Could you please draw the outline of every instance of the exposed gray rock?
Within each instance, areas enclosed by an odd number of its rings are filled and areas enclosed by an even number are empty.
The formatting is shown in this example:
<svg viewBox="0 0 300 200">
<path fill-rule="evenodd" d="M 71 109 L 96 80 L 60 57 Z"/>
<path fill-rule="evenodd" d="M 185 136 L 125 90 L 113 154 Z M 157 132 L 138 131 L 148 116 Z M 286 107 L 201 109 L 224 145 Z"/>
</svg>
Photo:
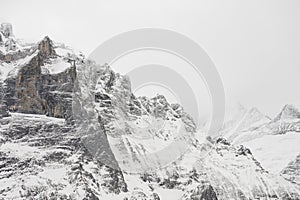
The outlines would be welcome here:
<svg viewBox="0 0 300 200">
<path fill-rule="evenodd" d="M 287 179 L 299 185 L 300 185 L 300 154 L 294 159 L 296 160 L 291 161 L 288 165 L 288 166 L 284 168 L 281 172 L 282 175 Z"/>
<path fill-rule="evenodd" d="M 6 38 L 7 37 L 13 36 L 13 33 L 12 24 L 8 23 L 2 23 L 0 29 L 0 30 Z"/>
<path fill-rule="evenodd" d="M 183 198 L 185 200 L 218 200 L 218 199 L 213 187 L 211 185 L 207 184 L 201 184 L 194 189 L 190 191 L 188 195 Z"/>
<path fill-rule="evenodd" d="M 56 54 L 56 52 L 55 52 L 52 40 L 47 36 L 38 44 L 38 48 L 40 52 L 40 55 L 44 58 L 48 58 L 52 56 L 55 56 Z"/>
<path fill-rule="evenodd" d="M 74 82 L 76 78 L 76 66 L 72 66 L 70 62 L 70 68 L 64 72 L 57 74 L 41 74 L 41 67 L 47 59 L 55 55 L 52 42 L 47 36 L 39 45 L 39 53 L 31 59 L 30 62 L 19 70 L 17 77 L 11 77 L 5 80 L 5 87 L 6 94 L 4 97 L 4 102 L 6 100 L 9 111 L 14 112 L 37 114 L 45 114 L 49 116 L 69 119 L 71 116 L 72 98 L 71 94 L 72 94 Z"/>
<path fill-rule="evenodd" d="M 5 94 L 4 87 L 2 82 L 0 82 L 0 118 L 5 117 L 6 117 L 10 114 L 8 114 L 8 109 L 6 101 L 4 99 Z"/>
</svg>

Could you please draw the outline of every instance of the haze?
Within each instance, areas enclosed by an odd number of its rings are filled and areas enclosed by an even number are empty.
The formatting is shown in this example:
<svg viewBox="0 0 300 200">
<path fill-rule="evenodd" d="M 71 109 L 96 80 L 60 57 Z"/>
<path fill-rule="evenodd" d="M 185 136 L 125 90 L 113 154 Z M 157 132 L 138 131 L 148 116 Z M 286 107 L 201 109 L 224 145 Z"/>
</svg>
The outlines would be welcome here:
<svg viewBox="0 0 300 200">
<path fill-rule="evenodd" d="M 29 0 L 25 1 L 9 0 L 11 1 L 1 1 L 1 7 L 0 22 L 9 22 L 13 24 L 14 32 L 17 38 L 22 38 L 27 41 L 37 41 L 48 35 L 55 41 L 61 42 L 80 50 L 87 55 L 91 52 L 100 44 L 114 35 L 137 28 L 148 27 L 164 28 L 173 30 L 186 35 L 201 45 L 214 62 L 222 78 L 225 89 L 227 104 L 238 102 L 248 107 L 256 106 L 263 112 L 272 117 L 278 113 L 284 104 L 293 104 L 300 107 L 300 94 L 298 90 L 300 83 L 300 1 L 294 0 L 269 0 L 261 1 L 257 0 L 249 1 L 232 0 L 224 1 L 176 1 L 172 0 L 130 1 L 72 1 L 68 0 L 60 1 L 56 0 L 48 1 Z"/>
</svg>

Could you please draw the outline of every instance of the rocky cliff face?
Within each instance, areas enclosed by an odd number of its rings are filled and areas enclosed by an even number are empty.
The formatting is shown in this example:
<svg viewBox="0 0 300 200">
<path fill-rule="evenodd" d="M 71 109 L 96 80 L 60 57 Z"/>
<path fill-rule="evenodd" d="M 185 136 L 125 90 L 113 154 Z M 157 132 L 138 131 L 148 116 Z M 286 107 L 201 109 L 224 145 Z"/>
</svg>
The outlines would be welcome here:
<svg viewBox="0 0 300 200">
<path fill-rule="evenodd" d="M 38 199 L 49 198 L 76 199 L 98 199 L 100 190 L 104 190 L 115 195 L 128 190 L 121 171 L 104 166 L 103 163 L 93 160 L 93 157 L 83 144 L 72 122 L 72 95 L 76 74 L 76 66 L 83 62 L 82 57 L 63 45 L 54 44 L 49 37 L 45 37 L 41 42 L 25 47 L 17 44 L 18 49 L 11 49 L 3 43 L 0 60 L 1 68 L 0 72 L 1 96 L 1 166 L 1 185 L 6 187 L 0 189 L 0 198 L 11 199 Z M 101 135 L 101 143 L 105 148 L 102 153 L 106 151 L 110 160 L 115 160 L 105 135 Z M 1 28 L 0 36 L 7 41 L 11 40 L 17 41 L 9 30 Z M 51 170 L 55 173 L 61 173 L 59 178 L 52 177 Z M 8 184 L 10 180 L 16 184 Z M 32 180 L 25 178 L 32 176 Z M 26 154 L 22 154 L 23 148 Z M 26 153 L 31 154 L 28 158 Z M 24 177 L 19 175 L 24 173 Z"/>
<path fill-rule="evenodd" d="M 296 158 L 289 163 L 281 172 L 282 175 L 287 179 L 299 185 L 300 185 L 300 153 Z"/>
<path fill-rule="evenodd" d="M 185 198 L 187 200 L 200 200 L 204 199 L 209 200 L 216 200 L 218 199 L 216 194 L 212 186 L 211 185 L 203 184 L 205 185 L 200 185 L 196 187 L 196 188 L 191 191 L 190 192 L 190 196 Z"/>
<path fill-rule="evenodd" d="M 0 158 L 0 199 L 46 199 L 50 198 L 57 199 L 99 199 L 100 191 L 105 191 L 108 193 L 116 194 L 127 191 L 127 187 L 121 172 L 104 166 L 103 164 L 94 160 L 80 140 L 73 127 L 67 125 L 63 119 L 59 119 L 42 116 L 23 114 L 16 114 L 12 113 L 10 117 L 0 120 L 2 141 Z"/>
<path fill-rule="evenodd" d="M 91 62 L 77 67 L 78 82 L 76 83 L 75 98 L 73 107 L 78 115 L 74 116 L 81 126 L 83 137 L 87 137 L 86 142 L 95 141 L 93 132 L 86 130 L 91 130 L 95 120 L 96 119 L 107 136 L 111 147 L 118 162 L 123 170 L 136 172 L 142 169 L 149 168 L 157 168 L 173 160 L 166 157 L 166 160 L 156 159 L 158 155 L 153 153 L 168 146 L 173 140 L 181 127 L 181 136 L 176 138 L 178 141 L 189 140 L 195 132 L 196 128 L 192 118 L 178 105 L 172 105 L 167 102 L 165 98 L 161 95 L 152 98 L 142 97 L 140 98 L 131 93 L 130 82 L 128 78 L 112 71 L 109 66 L 97 66 Z M 93 147 L 98 145 L 93 145 L 90 150 L 92 152 L 99 152 Z M 173 152 L 176 157 L 181 155 Z"/>
<path fill-rule="evenodd" d="M 67 57 L 70 67 L 66 71 L 56 74 L 42 74 L 42 66 L 51 60 L 49 59 L 54 59 L 58 57 L 55 52 L 52 42 L 47 36 L 38 45 L 37 50 L 27 57 L 31 59 L 17 72 L 17 76 L 13 76 L 3 81 L 6 87 L 4 89 L 6 94 L 3 99 L 6 103 L 9 111 L 14 112 L 37 114 L 45 114 L 52 117 L 67 118 L 71 117 L 71 97 L 72 90 L 76 76 L 76 67 L 73 65 L 74 61 Z"/>
</svg>

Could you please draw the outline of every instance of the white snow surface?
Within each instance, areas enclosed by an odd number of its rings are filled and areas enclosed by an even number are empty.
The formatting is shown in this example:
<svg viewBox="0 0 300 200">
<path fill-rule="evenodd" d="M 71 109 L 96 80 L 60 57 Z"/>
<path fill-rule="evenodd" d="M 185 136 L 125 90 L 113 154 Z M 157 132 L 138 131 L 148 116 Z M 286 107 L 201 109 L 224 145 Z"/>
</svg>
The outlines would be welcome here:
<svg viewBox="0 0 300 200">
<path fill-rule="evenodd" d="M 57 74 L 62 72 L 69 68 L 72 65 L 64 59 L 52 59 L 51 58 L 50 63 L 44 64 L 46 65 L 41 66 L 42 72 L 44 74 Z"/>
<path fill-rule="evenodd" d="M 2 81 L 9 77 L 13 77 L 17 76 L 18 71 L 23 67 L 30 62 L 33 57 L 37 56 L 38 51 L 37 53 L 37 51 L 25 57 L 25 58 L 14 61 L 12 63 L 8 63 L 2 62 L 0 60 L 0 81 Z"/>
<path fill-rule="evenodd" d="M 295 132 L 289 132 L 283 135 L 266 135 L 256 139 L 244 143 L 242 144 L 250 148 L 255 157 L 262 165 L 266 169 L 275 174 L 279 174 L 282 169 L 287 166 L 289 162 L 295 159 L 300 152 L 300 134 Z"/>
</svg>

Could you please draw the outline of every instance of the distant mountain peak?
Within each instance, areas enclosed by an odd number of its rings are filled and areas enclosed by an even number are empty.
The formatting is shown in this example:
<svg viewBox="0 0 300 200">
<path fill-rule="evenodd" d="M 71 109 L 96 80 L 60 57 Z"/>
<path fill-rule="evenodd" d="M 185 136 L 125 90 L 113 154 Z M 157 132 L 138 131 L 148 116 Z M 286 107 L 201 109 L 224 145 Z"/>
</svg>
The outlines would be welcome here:
<svg viewBox="0 0 300 200">
<path fill-rule="evenodd" d="M 261 113 L 258 108 L 254 107 L 253 107 L 248 111 L 251 113 Z"/>
<path fill-rule="evenodd" d="M 221 133 L 224 137 L 230 141 L 234 140 L 234 138 L 238 137 L 240 132 L 252 129 L 260 126 L 263 124 L 267 123 L 272 119 L 266 115 L 261 112 L 258 108 L 254 107 L 250 108 L 251 109 L 246 108 L 240 104 L 235 105 L 235 111 L 233 117 L 229 118 L 228 119 L 225 123 L 225 124 Z"/>
<path fill-rule="evenodd" d="M 267 115 L 266 115 L 260 111 L 257 107 L 253 107 L 248 111 L 249 115 L 258 117 L 263 118 L 265 118 L 271 120 L 271 118 Z"/>
<path fill-rule="evenodd" d="M 276 121 L 280 120 L 281 119 L 289 119 L 300 118 L 300 111 L 295 106 L 290 104 L 286 104 L 281 111 L 274 119 Z"/>
</svg>

